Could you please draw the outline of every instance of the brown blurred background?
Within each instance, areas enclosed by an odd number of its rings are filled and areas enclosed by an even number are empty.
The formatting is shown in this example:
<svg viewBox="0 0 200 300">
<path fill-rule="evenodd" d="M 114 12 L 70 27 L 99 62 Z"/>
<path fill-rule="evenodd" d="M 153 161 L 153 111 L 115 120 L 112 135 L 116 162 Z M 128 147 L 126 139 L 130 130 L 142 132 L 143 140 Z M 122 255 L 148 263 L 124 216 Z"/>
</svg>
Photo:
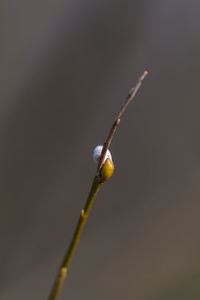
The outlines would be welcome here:
<svg viewBox="0 0 200 300">
<path fill-rule="evenodd" d="M 104 1 L 56 0 L 19 1 L 2 0 L 1 5 L 1 18 L 2 26 L 0 126 L 1 141 L 0 154 L 1 161 L 0 218 L 1 241 L 0 254 L 0 300 L 24 300 L 47 299 L 58 268 L 71 238 L 79 213 L 85 202 L 96 168 L 92 161 L 93 148 L 104 141 L 114 117 L 127 93 L 144 70 L 148 70 L 149 74 L 137 96 L 124 115 L 111 147 L 116 170 L 112 179 L 104 185 L 97 198 L 73 262 L 60 299 L 115 300 L 127 299 L 142 300 L 200 300 L 200 183 L 200 150 L 199 121 L 200 100 L 200 0 L 138 1 Z"/>
</svg>

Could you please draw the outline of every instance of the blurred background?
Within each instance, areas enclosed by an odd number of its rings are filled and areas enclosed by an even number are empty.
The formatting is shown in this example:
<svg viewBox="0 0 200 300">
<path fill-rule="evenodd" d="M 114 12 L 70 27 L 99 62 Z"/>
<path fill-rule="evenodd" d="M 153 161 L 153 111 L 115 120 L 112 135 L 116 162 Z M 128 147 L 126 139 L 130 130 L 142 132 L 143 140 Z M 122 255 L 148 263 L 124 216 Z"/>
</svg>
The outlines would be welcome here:
<svg viewBox="0 0 200 300">
<path fill-rule="evenodd" d="M 200 139 L 199 135 L 200 85 L 200 0 L 136 1 L 43 0 L 31 1 L 20 0 L 16 1 L 2 0 L 1 5 L 2 40 L 1 49 L 0 154 L 1 161 L 0 218 L 1 243 L 0 252 L 0 300 L 47 299 L 56 274 L 70 240 L 81 209 L 85 203 L 96 169 L 92 159 L 93 147 L 104 142 L 115 116 L 128 92 L 146 68 L 149 73 L 135 99 L 122 117 L 120 125 L 111 145 L 112 156 L 115 163 L 115 173 L 110 181 L 103 186 L 96 200 L 74 259 L 60 299 L 78 300 L 83 299 L 183 300 L 200 298 L 200 196 Z"/>
</svg>

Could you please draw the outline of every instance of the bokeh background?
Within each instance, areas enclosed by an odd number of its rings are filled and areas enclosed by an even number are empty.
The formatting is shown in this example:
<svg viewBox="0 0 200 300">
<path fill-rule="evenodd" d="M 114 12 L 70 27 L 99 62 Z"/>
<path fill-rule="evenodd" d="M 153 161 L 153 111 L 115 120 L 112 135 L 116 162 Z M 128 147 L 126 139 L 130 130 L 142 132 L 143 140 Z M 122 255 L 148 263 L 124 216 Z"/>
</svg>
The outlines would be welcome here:
<svg viewBox="0 0 200 300">
<path fill-rule="evenodd" d="M 106 183 L 98 195 L 74 259 L 60 299 L 92 299 L 176 300 L 200 299 L 200 133 L 199 111 L 200 107 L 200 0 L 104 1 L 56 0 L 19 1 L 1 0 L 1 69 L 0 131 L 1 139 L 0 156 L 1 160 L 0 219 L 1 242 L 0 253 L 0 300 L 47 299 L 52 284 L 69 242 L 80 211 L 85 202 L 96 168 L 92 160 L 93 148 L 104 141 L 115 116 L 128 92 L 146 68 L 149 74 L 136 98 L 125 113 L 111 146 L 112 155 L 115 163 L 115 173 L 110 181 Z"/>
</svg>

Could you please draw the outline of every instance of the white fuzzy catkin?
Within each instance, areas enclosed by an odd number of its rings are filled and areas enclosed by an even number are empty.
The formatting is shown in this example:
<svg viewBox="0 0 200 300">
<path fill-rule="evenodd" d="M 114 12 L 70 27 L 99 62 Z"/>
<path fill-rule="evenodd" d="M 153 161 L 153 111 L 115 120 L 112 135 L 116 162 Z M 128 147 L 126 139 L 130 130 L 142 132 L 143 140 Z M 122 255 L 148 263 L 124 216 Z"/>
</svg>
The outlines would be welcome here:
<svg viewBox="0 0 200 300">
<path fill-rule="evenodd" d="M 101 145 L 97 145 L 99 146 L 96 146 L 93 152 L 93 159 L 96 164 L 100 163 L 99 162 L 99 161 L 101 154 L 103 146 Z M 107 150 L 104 160 L 103 164 L 107 158 L 111 159 L 112 161 L 112 157 L 111 154 L 109 150 Z"/>
</svg>

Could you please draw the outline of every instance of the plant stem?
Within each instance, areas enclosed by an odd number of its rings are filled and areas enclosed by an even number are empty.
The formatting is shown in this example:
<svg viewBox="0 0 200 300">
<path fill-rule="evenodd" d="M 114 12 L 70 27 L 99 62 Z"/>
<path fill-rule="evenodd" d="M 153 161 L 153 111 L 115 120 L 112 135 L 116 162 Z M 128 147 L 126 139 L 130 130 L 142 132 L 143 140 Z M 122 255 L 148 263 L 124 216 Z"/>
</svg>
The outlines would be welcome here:
<svg viewBox="0 0 200 300">
<path fill-rule="evenodd" d="M 84 209 L 81 210 L 80 216 L 69 247 L 59 270 L 59 272 L 52 290 L 50 295 L 48 299 L 50 300 L 54 300 L 58 299 L 58 297 L 62 288 L 63 283 L 65 278 L 74 253 L 78 244 L 80 237 L 85 225 L 87 219 L 92 207 L 92 205 L 96 196 L 96 195 L 103 183 L 100 177 L 99 176 L 95 176 L 88 198 L 85 205 Z"/>
<path fill-rule="evenodd" d="M 104 159 L 107 151 L 111 143 L 114 134 L 120 122 L 120 118 L 129 104 L 134 98 L 148 72 L 144 71 L 137 83 L 135 87 L 131 89 L 126 99 L 114 121 L 113 125 L 112 125 L 107 138 L 104 144 L 99 161 L 96 175 L 93 181 L 93 183 L 87 200 L 84 209 L 82 209 L 74 234 L 69 247 L 67 251 L 58 273 L 56 280 L 48 300 L 57 300 L 62 288 L 63 283 L 65 278 L 74 253 L 78 244 L 80 237 L 93 204 L 95 198 L 98 191 L 104 182 L 111 177 L 114 170 L 114 165 L 109 162 L 110 161 L 104 163 Z"/>
</svg>

